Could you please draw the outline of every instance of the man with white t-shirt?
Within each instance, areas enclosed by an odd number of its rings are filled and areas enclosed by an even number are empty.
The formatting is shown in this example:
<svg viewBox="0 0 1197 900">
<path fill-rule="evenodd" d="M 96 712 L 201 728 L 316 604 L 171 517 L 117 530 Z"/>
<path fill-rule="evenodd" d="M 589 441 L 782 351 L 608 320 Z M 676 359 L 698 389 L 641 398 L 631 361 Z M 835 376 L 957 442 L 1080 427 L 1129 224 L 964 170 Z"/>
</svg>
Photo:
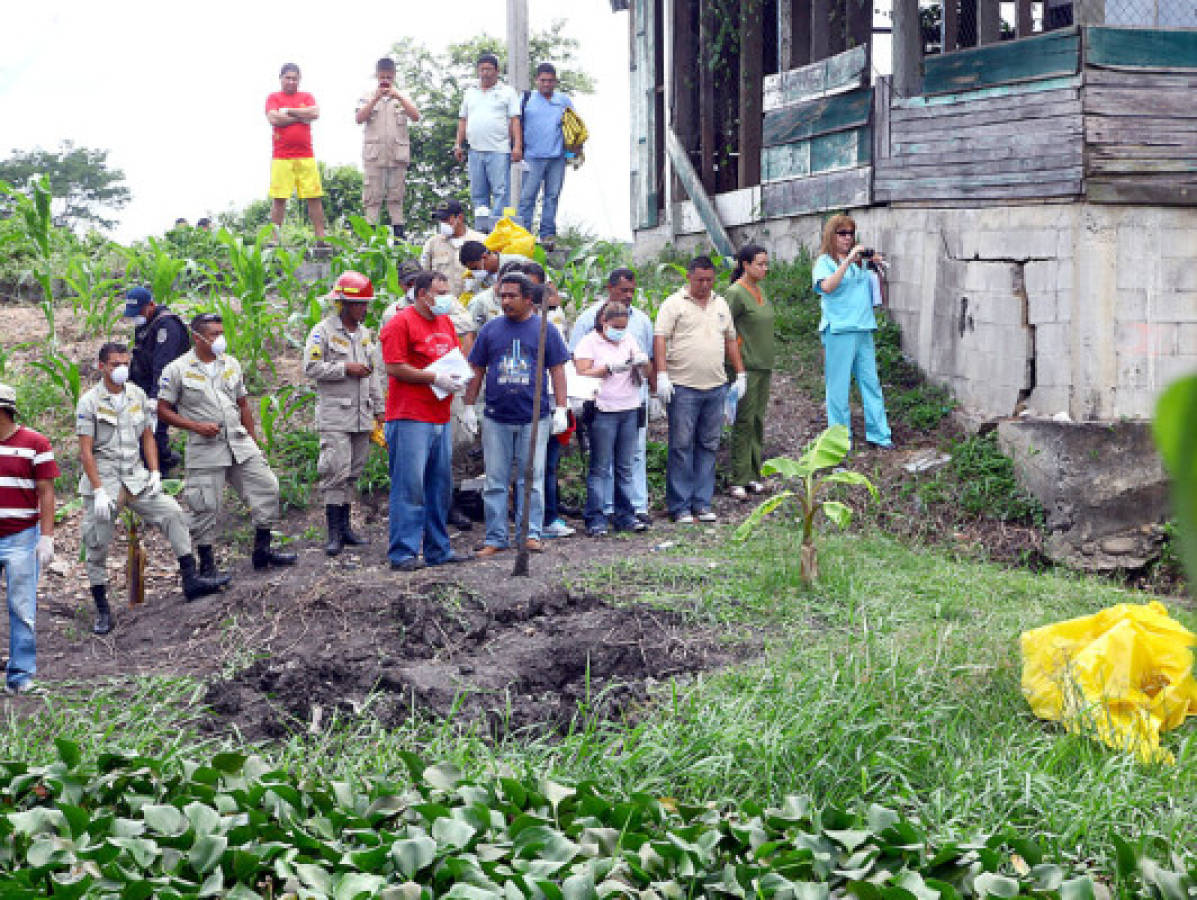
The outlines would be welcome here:
<svg viewBox="0 0 1197 900">
<path fill-rule="evenodd" d="M 495 54 L 485 53 L 476 61 L 480 85 L 467 89 L 460 108 L 458 125 L 453 152 L 459 163 L 466 157 L 463 143 L 468 140 L 468 151 L 471 203 L 475 210 L 485 206 L 498 217 L 508 204 L 510 164 L 524 159 L 519 96 L 511 87 L 498 81 L 499 63 Z"/>
</svg>

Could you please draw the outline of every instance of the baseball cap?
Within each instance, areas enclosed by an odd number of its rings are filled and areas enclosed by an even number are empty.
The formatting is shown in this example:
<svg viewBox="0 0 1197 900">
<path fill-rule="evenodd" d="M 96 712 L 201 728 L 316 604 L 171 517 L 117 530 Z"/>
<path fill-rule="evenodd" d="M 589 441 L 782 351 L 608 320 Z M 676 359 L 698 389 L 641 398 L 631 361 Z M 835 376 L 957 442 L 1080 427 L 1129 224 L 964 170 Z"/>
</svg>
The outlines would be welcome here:
<svg viewBox="0 0 1197 900">
<path fill-rule="evenodd" d="M 397 273 L 400 284 L 405 284 L 412 280 L 418 275 L 421 270 L 420 266 L 412 260 L 406 260 L 399 264 L 397 268 Z"/>
<path fill-rule="evenodd" d="M 16 395 L 15 388 L 6 384 L 0 383 L 0 408 L 7 408 L 15 412 L 16 406 Z"/>
<path fill-rule="evenodd" d="M 141 307 L 153 299 L 150 291 L 144 287 L 138 286 L 128 290 L 125 295 L 127 301 L 124 313 L 124 318 L 133 318 L 139 315 Z"/>
<path fill-rule="evenodd" d="M 438 220 L 444 220 L 450 217 L 462 214 L 465 211 L 462 205 L 457 199 L 450 199 L 442 203 L 433 213 L 433 217 Z"/>
</svg>

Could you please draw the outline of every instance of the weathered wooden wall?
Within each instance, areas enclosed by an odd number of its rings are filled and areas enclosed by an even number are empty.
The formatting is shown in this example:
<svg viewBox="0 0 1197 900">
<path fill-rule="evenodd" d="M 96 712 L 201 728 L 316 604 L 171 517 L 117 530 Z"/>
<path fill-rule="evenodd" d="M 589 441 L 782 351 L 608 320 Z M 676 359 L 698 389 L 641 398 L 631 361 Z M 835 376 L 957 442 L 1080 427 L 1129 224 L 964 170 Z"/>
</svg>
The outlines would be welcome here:
<svg viewBox="0 0 1197 900">
<path fill-rule="evenodd" d="M 872 119 L 873 91 L 869 85 L 869 47 L 863 44 L 845 52 L 765 79 L 761 161 L 762 214 L 767 217 L 798 214 L 814 210 L 863 205 L 871 202 Z"/>
<path fill-rule="evenodd" d="M 1197 205 L 1197 32 L 1095 27 L 1087 29 L 1084 94 L 1085 192 L 1089 200 L 1102 203 L 1136 203 L 1162 205 Z"/>
<path fill-rule="evenodd" d="M 1081 195 L 1083 172 L 1082 116 L 1079 32 L 1074 29 L 1029 39 L 957 52 L 925 60 L 924 96 L 893 100 L 889 109 L 888 142 L 879 142 L 875 164 L 874 199 L 879 202 L 941 202 L 961 205 L 990 200 L 1067 198 Z"/>
</svg>

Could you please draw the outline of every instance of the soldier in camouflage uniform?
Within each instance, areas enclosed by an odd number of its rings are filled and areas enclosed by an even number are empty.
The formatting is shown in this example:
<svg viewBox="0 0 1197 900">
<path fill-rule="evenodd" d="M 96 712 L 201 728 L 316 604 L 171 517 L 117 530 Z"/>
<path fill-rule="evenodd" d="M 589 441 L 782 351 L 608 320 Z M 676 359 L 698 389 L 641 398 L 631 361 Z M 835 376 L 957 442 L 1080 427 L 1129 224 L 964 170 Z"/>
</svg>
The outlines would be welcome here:
<svg viewBox="0 0 1197 900">
<path fill-rule="evenodd" d="M 195 347 L 165 368 L 159 384 L 158 417 L 170 426 L 187 431 L 185 482 L 183 494 L 191 513 L 189 527 L 199 552 L 201 575 L 216 575 L 212 546 L 227 480 L 249 508 L 255 531 L 252 560 L 255 569 L 296 564 L 297 554 L 271 549 L 271 529 L 280 522 L 279 486 L 258 445 L 240 364 L 225 353 L 226 343 L 222 318 L 213 312 L 196 315 L 190 326 Z"/>
<path fill-rule="evenodd" d="M 328 297 L 335 300 L 335 310 L 312 328 L 304 347 L 304 373 L 316 383 L 317 401 L 316 426 L 320 437 L 319 486 L 325 500 L 328 540 L 324 551 L 331 556 L 339 555 L 346 544 L 353 546 L 368 542 L 351 529 L 350 500 L 354 485 L 363 472 L 370 448 L 370 435 L 377 424 L 383 423 L 385 410 L 381 376 L 382 366 L 378 343 L 370 329 L 363 324 L 374 292 L 370 278 L 349 270 L 339 277 Z"/>
<path fill-rule="evenodd" d="M 198 574 L 184 514 L 177 502 L 161 491 L 161 478 L 147 397 L 140 387 L 128 382 L 130 355 L 124 344 L 106 343 L 99 351 L 99 369 L 103 380 L 80 398 L 75 415 L 83 473 L 78 484 L 85 506 L 81 529 L 86 569 L 97 612 L 94 633 L 107 634 L 113 626 L 107 596 L 106 556 L 114 534 L 114 519 L 120 506 L 126 505 L 147 522 L 161 528 L 178 559 L 185 598 L 189 601 L 213 593 L 229 581 L 228 576 L 209 578 Z M 148 469 L 141 459 L 142 451 L 149 463 Z"/>
</svg>

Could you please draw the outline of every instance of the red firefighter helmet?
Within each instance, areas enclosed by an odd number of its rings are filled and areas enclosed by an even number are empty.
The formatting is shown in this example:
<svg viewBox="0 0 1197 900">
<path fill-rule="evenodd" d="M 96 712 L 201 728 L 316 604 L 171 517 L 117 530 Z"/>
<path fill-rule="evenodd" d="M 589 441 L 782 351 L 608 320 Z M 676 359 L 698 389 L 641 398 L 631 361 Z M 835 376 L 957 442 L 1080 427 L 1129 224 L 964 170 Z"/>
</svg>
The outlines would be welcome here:
<svg viewBox="0 0 1197 900">
<path fill-rule="evenodd" d="M 374 297 L 374 292 L 371 280 L 366 276 L 358 272 L 350 270 L 340 275 L 334 284 L 328 296 L 335 299 L 351 301 L 368 301 Z"/>
</svg>

